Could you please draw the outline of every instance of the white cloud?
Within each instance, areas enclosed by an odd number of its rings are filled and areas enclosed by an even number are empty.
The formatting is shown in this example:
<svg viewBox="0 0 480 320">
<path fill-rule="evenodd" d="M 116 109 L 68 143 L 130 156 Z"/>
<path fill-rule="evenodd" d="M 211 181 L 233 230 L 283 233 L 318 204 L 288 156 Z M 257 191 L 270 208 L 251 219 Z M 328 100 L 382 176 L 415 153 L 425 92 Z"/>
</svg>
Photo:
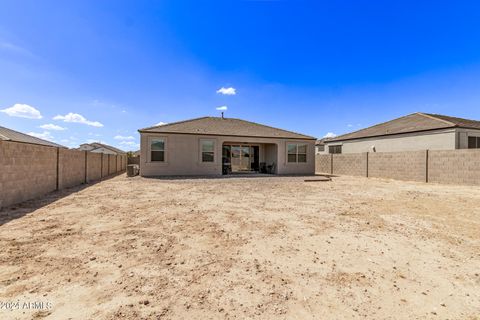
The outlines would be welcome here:
<svg viewBox="0 0 480 320">
<path fill-rule="evenodd" d="M 327 134 L 322 137 L 325 138 L 333 138 L 337 136 L 335 133 L 329 132 Z"/>
<path fill-rule="evenodd" d="M 114 138 L 114 139 L 119 140 L 134 140 L 136 139 L 132 136 L 126 136 L 116 135 Z"/>
<path fill-rule="evenodd" d="M 53 124 L 45 124 L 38 127 L 46 130 L 50 130 L 61 131 L 66 130 L 66 128 Z"/>
<path fill-rule="evenodd" d="M 154 126 L 160 126 L 168 124 L 169 123 L 164 122 L 160 122 L 158 123 Z"/>
<path fill-rule="evenodd" d="M 132 147 L 137 149 L 140 148 L 140 144 L 137 143 L 133 141 L 121 141 L 120 144 L 122 147 Z"/>
<path fill-rule="evenodd" d="M 350 128 L 354 126 L 352 124 L 348 124 L 348 125 L 346 126 Z"/>
<path fill-rule="evenodd" d="M 97 121 L 90 121 L 81 115 L 76 113 L 71 113 L 71 112 L 63 116 L 62 115 L 58 115 L 53 118 L 55 120 L 62 120 L 65 122 L 78 123 L 85 124 L 90 126 L 99 127 L 103 127 L 103 124 Z"/>
<path fill-rule="evenodd" d="M 54 139 L 50 132 L 46 131 L 42 132 L 44 133 L 40 133 L 30 132 L 26 134 L 42 139 L 52 141 L 54 141 Z"/>
<path fill-rule="evenodd" d="M 32 119 L 40 119 L 43 117 L 42 116 L 39 110 L 38 110 L 33 107 L 26 104 L 16 104 L 12 106 L 12 107 L 1 110 L 0 111 L 5 113 L 10 116 L 17 117 L 27 118 Z"/>
<path fill-rule="evenodd" d="M 15 53 L 26 56 L 33 57 L 35 56 L 28 50 L 24 48 L 9 42 L 1 41 L 0 42 L 0 50 L 11 51 L 9 52 Z"/>
<path fill-rule="evenodd" d="M 223 87 L 216 91 L 216 93 L 226 95 L 236 95 L 236 89 L 232 87 L 227 88 Z"/>
<path fill-rule="evenodd" d="M 225 111 L 229 108 L 226 106 L 219 106 L 221 107 L 217 107 L 216 110 L 223 111 Z"/>
</svg>

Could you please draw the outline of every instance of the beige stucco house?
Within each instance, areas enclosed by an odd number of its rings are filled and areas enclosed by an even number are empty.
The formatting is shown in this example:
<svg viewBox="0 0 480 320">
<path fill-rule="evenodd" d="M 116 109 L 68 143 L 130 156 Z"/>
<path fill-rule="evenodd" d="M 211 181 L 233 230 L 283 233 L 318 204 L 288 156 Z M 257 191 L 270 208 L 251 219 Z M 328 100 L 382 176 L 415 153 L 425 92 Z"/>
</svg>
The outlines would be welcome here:
<svg viewBox="0 0 480 320">
<path fill-rule="evenodd" d="M 81 144 L 77 150 L 83 151 L 87 151 L 95 153 L 99 153 L 115 155 L 121 155 L 126 154 L 126 152 L 112 146 L 97 142 L 92 142 L 94 143 L 87 143 Z"/>
<path fill-rule="evenodd" d="M 146 128 L 139 130 L 141 137 L 140 175 L 145 176 L 200 175 L 218 175 L 236 173 L 260 172 L 287 175 L 291 174 L 310 175 L 315 173 L 315 138 L 310 136 L 238 119 L 218 117 L 204 117 Z"/>
<path fill-rule="evenodd" d="M 480 148 L 480 121 L 471 120 L 435 114 L 419 113 L 415 113 L 353 132 L 336 137 L 324 142 L 325 144 L 324 153 L 348 153 L 413 151 L 422 150 L 448 150 L 472 148 Z"/>
</svg>

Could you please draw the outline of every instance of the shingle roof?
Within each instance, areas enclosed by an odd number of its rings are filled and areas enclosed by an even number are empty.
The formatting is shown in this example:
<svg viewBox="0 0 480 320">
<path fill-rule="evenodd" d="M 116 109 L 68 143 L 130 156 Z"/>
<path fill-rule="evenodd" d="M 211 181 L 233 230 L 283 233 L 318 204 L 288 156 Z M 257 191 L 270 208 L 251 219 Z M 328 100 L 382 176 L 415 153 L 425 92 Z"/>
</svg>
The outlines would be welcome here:
<svg viewBox="0 0 480 320">
<path fill-rule="evenodd" d="M 46 146 L 66 148 L 66 147 L 55 143 L 25 134 L 14 130 L 3 127 L 0 126 L 0 140 L 18 142 L 27 143 Z"/>
<path fill-rule="evenodd" d="M 163 125 L 140 129 L 139 132 L 161 133 L 176 133 L 187 134 L 210 135 L 233 136 L 252 137 L 275 138 L 306 139 L 310 140 L 315 138 L 313 137 L 289 131 L 235 118 L 207 117 L 192 119 Z"/>
<path fill-rule="evenodd" d="M 381 136 L 414 132 L 426 131 L 438 129 L 455 128 L 453 127 L 480 129 L 480 121 L 471 120 L 435 114 L 422 113 L 418 112 L 389 121 L 350 133 L 345 134 L 331 139 L 329 142 Z"/>
</svg>

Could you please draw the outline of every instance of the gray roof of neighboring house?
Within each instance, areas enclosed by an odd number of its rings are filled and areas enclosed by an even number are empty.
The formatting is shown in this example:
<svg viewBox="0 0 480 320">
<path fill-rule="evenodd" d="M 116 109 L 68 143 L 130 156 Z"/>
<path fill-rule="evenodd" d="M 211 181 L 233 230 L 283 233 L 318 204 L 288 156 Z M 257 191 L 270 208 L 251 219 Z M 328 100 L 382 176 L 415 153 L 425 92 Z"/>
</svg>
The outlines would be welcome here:
<svg viewBox="0 0 480 320">
<path fill-rule="evenodd" d="M 332 142 L 356 139 L 372 137 L 376 137 L 407 133 L 418 132 L 451 128 L 461 128 L 480 129 L 480 121 L 466 119 L 441 115 L 435 114 L 421 113 L 420 112 L 411 114 L 386 122 L 353 132 L 342 135 L 331 139 L 327 142 Z"/>
<path fill-rule="evenodd" d="M 48 146 L 53 147 L 67 148 L 59 144 L 35 137 L 10 129 L 0 126 L 0 140 L 17 142 Z"/>
<path fill-rule="evenodd" d="M 233 118 L 211 117 L 204 117 L 194 119 L 140 129 L 139 132 L 144 133 L 171 133 L 188 134 L 209 135 L 232 136 L 251 137 L 274 138 L 304 139 L 315 140 L 316 138 L 294 132 L 276 128 L 248 121 Z"/>
<path fill-rule="evenodd" d="M 112 151 L 119 154 L 125 154 L 126 152 L 122 150 L 112 146 L 97 142 L 92 142 L 94 143 L 86 143 L 89 145 L 93 146 L 97 148 L 104 148 Z M 94 148 L 93 150 L 95 150 Z"/>
</svg>

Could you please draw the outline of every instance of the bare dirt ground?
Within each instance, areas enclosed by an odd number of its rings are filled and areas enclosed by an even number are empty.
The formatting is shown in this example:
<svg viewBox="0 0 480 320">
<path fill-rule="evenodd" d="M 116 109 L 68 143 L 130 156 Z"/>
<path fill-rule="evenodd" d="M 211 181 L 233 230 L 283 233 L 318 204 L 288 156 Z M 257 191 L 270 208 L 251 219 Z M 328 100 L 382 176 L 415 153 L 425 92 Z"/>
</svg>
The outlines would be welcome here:
<svg viewBox="0 0 480 320">
<path fill-rule="evenodd" d="M 94 185 L 57 193 L 0 212 L 0 302 L 19 301 L 19 308 L 11 310 L 0 309 L 0 319 L 33 318 L 68 319 L 232 319 L 236 318 L 285 319 L 480 319 L 480 188 L 438 185 L 337 176 L 332 182 L 304 182 L 303 178 L 294 177 L 161 180 L 118 176 Z M 44 302 L 42 308 L 25 308 L 24 302 Z"/>
</svg>

